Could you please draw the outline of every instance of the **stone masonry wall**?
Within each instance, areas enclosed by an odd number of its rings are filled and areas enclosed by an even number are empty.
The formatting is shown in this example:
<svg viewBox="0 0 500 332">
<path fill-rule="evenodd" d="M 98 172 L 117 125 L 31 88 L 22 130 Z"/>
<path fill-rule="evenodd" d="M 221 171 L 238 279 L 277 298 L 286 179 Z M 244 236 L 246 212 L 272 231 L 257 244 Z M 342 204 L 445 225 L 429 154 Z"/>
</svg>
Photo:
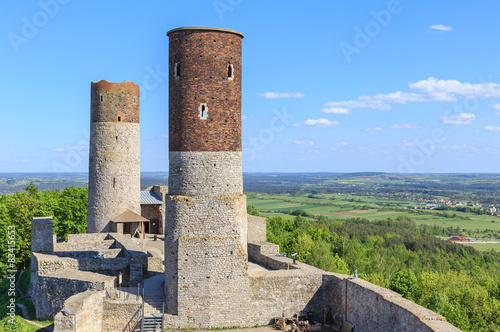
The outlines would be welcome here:
<svg viewBox="0 0 500 332">
<path fill-rule="evenodd" d="M 281 270 L 261 273 L 250 273 L 250 297 L 252 308 L 252 318 L 253 324 L 267 324 L 271 323 L 272 318 L 282 316 L 289 317 L 301 311 L 319 312 L 322 305 L 322 300 L 321 296 L 318 292 L 322 283 L 322 274 L 315 273 L 305 274 L 295 270 Z"/>
<path fill-rule="evenodd" d="M 248 243 L 259 243 L 267 241 L 266 230 L 266 218 L 250 215 L 248 215 Z"/>
<path fill-rule="evenodd" d="M 97 331 L 132 331 L 142 313 L 142 300 L 137 300 L 132 299 L 128 300 L 105 300 L 103 306 L 103 322 L 102 329 Z"/>
<path fill-rule="evenodd" d="M 243 192 L 242 169 L 241 152 L 170 152 L 169 153 L 169 195 L 208 195 L 213 196 L 239 194 Z"/>
<path fill-rule="evenodd" d="M 114 287 L 116 281 L 116 277 L 111 277 L 89 272 L 77 271 L 69 271 L 65 273 L 61 271 L 44 276 L 37 276 L 37 282 L 34 286 L 34 293 L 36 297 L 32 298 L 36 309 L 36 315 L 37 319 L 42 320 L 52 319 L 63 307 L 65 301 L 73 295 L 94 289 L 97 290 L 103 290 L 107 287 Z"/>
<path fill-rule="evenodd" d="M 64 307 L 68 310 L 69 314 L 66 315 L 60 312 L 55 316 L 54 323 L 54 330 L 60 332 L 97 331 L 102 331 L 103 321 L 103 305 L 104 291 L 97 291 L 87 290 L 85 292 L 73 295 L 64 302 Z"/>
<path fill-rule="evenodd" d="M 102 240 L 100 241 L 77 241 L 57 243 L 54 244 L 54 251 L 58 252 L 59 251 L 73 251 L 92 250 L 94 251 L 111 249 L 114 244 L 115 240 Z"/>
<path fill-rule="evenodd" d="M 191 326 L 228 326 L 239 325 L 237 321 L 247 314 L 245 300 L 248 285 L 246 275 L 247 263 L 246 240 L 246 199 L 245 195 L 223 196 L 210 196 L 206 197 L 192 196 L 167 195 L 167 213 L 172 224 L 167 226 L 165 242 L 165 280 L 167 299 L 167 312 L 191 318 L 197 323 Z"/>
<path fill-rule="evenodd" d="M 37 217 L 33 219 L 31 227 L 31 250 L 34 252 L 39 252 L 52 253 L 54 250 L 53 221 L 52 217 Z"/>
<path fill-rule="evenodd" d="M 89 192 L 88 215 L 88 233 L 110 232 L 112 229 L 111 220 L 115 218 L 128 209 L 140 215 L 140 129 L 138 123 L 111 122 L 91 122 L 91 137 L 89 149 Z"/>
<path fill-rule="evenodd" d="M 328 306 L 337 317 L 344 319 L 355 325 L 355 331 L 364 332 L 400 331 L 405 332 L 426 332 L 437 331 L 456 332 L 461 331 L 447 322 L 445 318 L 423 307 L 403 298 L 397 293 L 370 283 L 361 279 L 351 279 L 346 275 L 331 273 L 325 273 L 324 277 L 325 281 L 321 289 L 324 307 Z"/>
</svg>

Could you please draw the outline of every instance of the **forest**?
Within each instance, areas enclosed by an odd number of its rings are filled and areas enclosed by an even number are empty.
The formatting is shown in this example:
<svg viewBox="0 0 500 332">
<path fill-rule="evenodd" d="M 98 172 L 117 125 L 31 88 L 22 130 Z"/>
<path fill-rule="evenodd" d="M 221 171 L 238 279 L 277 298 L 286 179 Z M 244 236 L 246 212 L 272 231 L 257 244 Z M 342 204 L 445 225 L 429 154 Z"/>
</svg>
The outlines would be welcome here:
<svg viewBox="0 0 500 332">
<path fill-rule="evenodd" d="M 296 252 L 299 260 L 324 270 L 351 275 L 356 269 L 359 277 L 380 286 L 396 291 L 406 298 L 445 316 L 450 323 L 465 331 L 500 331 L 500 255 L 495 251 L 480 252 L 473 248 L 442 240 L 430 235 L 420 233 L 419 229 L 411 219 L 406 217 L 373 221 L 361 218 L 349 218 L 344 220 L 324 221 L 311 221 L 300 215 L 289 221 L 279 216 L 267 217 L 267 231 L 268 241 L 280 245 L 281 251 L 289 255 Z M 248 210 L 258 215 L 255 207 Z"/>
<path fill-rule="evenodd" d="M 414 222 L 411 214 L 373 219 L 358 217 L 335 217 L 312 213 L 315 207 L 309 209 L 293 209 L 282 215 L 267 216 L 267 231 L 268 241 L 279 244 L 282 252 L 288 255 L 297 252 L 297 259 L 324 270 L 352 275 L 356 269 L 359 277 L 380 286 L 394 290 L 406 298 L 445 316 L 450 323 L 465 331 L 500 331 L 500 254 L 493 250 L 479 251 L 472 247 L 441 240 L 433 235 L 443 228 L 437 225 L 423 227 Z M 85 233 L 86 227 L 88 189 L 79 187 L 40 191 L 33 182 L 20 191 L 0 196 L 0 228 L 3 234 L 7 234 L 9 226 L 15 226 L 15 236 L 16 270 L 22 270 L 30 266 L 30 229 L 32 218 L 39 216 L 53 216 L 55 233 L 59 239 L 71 233 Z M 4 257 L 9 256 L 8 238 L 3 236 L 0 240 L 0 254 Z M 0 274 L 3 279 L 8 268 L 6 261 L 0 261 Z M 250 214 L 258 215 L 262 212 L 254 205 L 250 204 L 247 209 Z M 366 204 L 355 198 L 347 198 L 353 203 Z M 312 191 L 306 198 L 311 200 Z M 325 209 L 324 205 L 315 209 Z"/>
</svg>

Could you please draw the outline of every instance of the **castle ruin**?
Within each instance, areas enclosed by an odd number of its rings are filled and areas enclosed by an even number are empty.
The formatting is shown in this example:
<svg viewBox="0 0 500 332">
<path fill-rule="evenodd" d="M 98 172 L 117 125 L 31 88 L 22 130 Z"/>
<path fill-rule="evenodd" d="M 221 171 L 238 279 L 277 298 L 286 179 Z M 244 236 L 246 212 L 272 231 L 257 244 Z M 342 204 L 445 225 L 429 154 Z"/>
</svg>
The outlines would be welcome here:
<svg viewBox="0 0 500 332">
<path fill-rule="evenodd" d="M 58 242 L 53 235 L 51 218 L 34 219 L 32 226 L 32 274 L 30 290 L 39 319 L 55 318 L 55 331 L 135 331 L 152 317 L 159 317 L 162 328 L 220 328 L 238 326 L 242 327 L 271 323 L 274 318 L 304 312 L 314 321 L 321 322 L 326 315 L 355 326 L 354 331 L 459 331 L 439 315 L 403 298 L 398 294 L 365 281 L 340 274 L 324 271 L 279 255 L 279 246 L 266 242 L 266 219 L 246 215 L 246 198 L 243 194 L 241 147 L 241 46 L 243 35 L 233 30 L 202 27 L 189 27 L 169 30 L 169 189 L 165 199 L 164 252 L 159 254 L 134 237 L 141 228 L 139 197 L 139 88 L 131 82 L 115 83 L 104 81 L 92 83 L 88 234 L 68 235 L 68 242 Z M 154 271 L 164 284 L 155 290 L 162 293 L 154 302 L 140 287 L 151 279 L 144 279 Z"/>
</svg>

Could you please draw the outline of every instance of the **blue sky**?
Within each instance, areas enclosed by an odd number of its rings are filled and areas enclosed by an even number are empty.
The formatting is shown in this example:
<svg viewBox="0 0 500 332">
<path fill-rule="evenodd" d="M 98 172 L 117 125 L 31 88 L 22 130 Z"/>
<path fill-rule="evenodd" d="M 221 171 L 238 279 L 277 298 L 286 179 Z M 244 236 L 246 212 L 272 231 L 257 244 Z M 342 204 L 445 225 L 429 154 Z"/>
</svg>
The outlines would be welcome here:
<svg viewBox="0 0 500 332">
<path fill-rule="evenodd" d="M 104 79 L 117 83 L 127 79 L 141 85 L 141 171 L 168 171 L 168 84 L 167 73 L 168 45 L 167 30 L 183 26 L 206 26 L 228 28 L 243 32 L 243 171 L 250 172 L 355 172 L 361 171 L 408 172 L 500 172 L 500 26 L 498 1 L 409 1 L 330 1 L 195 0 L 173 1 L 100 1 L 52 0 L 30 1 L 0 0 L 0 95 L 2 99 L 0 106 L 0 172 L 87 172 L 90 111 L 90 82 Z"/>
</svg>

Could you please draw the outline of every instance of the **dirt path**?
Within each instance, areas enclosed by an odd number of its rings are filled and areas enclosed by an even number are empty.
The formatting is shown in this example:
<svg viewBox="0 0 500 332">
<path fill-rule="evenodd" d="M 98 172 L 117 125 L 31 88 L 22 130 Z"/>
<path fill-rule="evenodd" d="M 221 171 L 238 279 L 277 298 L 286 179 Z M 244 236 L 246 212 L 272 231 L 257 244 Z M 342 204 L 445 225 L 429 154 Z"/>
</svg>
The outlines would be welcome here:
<svg viewBox="0 0 500 332">
<path fill-rule="evenodd" d="M 23 304 L 19 303 L 16 303 L 16 306 L 20 308 L 22 313 L 22 317 L 29 323 L 35 326 L 40 328 L 44 328 L 47 331 L 53 331 L 53 324 L 47 325 L 43 325 L 33 321 L 29 320 L 29 318 L 28 313 L 26 308 Z"/>
<path fill-rule="evenodd" d="M 19 274 L 18 279 L 17 279 L 15 287 L 18 292 L 19 292 L 20 296 L 20 297 L 24 297 L 24 296 L 23 292 L 19 289 L 18 285 L 19 281 L 20 280 L 22 275 L 25 271 L 26 270 L 22 270 Z"/>
</svg>

